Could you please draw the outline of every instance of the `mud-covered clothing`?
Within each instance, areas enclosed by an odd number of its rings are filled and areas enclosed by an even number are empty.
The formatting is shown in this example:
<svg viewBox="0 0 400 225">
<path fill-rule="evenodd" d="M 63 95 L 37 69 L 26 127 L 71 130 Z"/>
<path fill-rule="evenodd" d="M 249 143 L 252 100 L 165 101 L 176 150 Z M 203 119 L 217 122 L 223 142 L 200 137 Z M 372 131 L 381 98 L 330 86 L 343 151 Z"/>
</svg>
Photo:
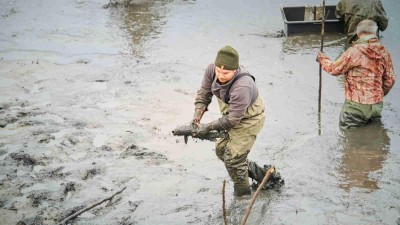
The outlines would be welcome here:
<svg viewBox="0 0 400 225">
<path fill-rule="evenodd" d="M 226 168 L 234 184 L 235 194 L 240 195 L 239 190 L 249 190 L 248 180 L 249 176 L 249 169 L 247 157 L 256 140 L 257 135 L 261 130 L 263 128 L 265 119 L 264 104 L 261 96 L 259 95 L 255 102 L 247 108 L 245 115 L 238 125 L 235 126 L 228 131 L 228 138 L 219 139 L 216 144 L 216 154 L 220 160 L 224 162 Z M 220 99 L 218 99 L 221 113 L 224 114 L 228 112 L 230 106 Z M 254 179 L 256 177 L 250 177 Z"/>
<path fill-rule="evenodd" d="M 235 195 L 243 195 L 251 193 L 248 181 L 249 175 L 249 169 L 247 157 L 256 140 L 257 135 L 263 127 L 265 118 L 263 98 L 259 93 L 254 80 L 249 76 L 244 76 L 236 80 L 233 84 L 231 83 L 235 77 L 242 73 L 249 73 L 243 68 L 239 68 L 229 82 L 221 85 L 215 75 L 215 64 L 210 64 L 206 69 L 200 90 L 198 92 L 195 102 L 196 108 L 207 109 L 214 94 L 217 98 L 222 117 L 218 119 L 224 129 L 228 131 L 228 137 L 219 139 L 216 144 L 216 154 L 220 160 L 224 162 L 226 169 L 234 184 Z M 225 97 L 228 88 L 232 84 L 229 90 L 230 98 L 229 102 L 224 102 Z"/>
<path fill-rule="evenodd" d="M 330 74 L 337 76 L 343 74 L 345 75 L 345 99 L 362 104 L 374 104 L 382 102 L 384 97 L 392 88 L 395 82 L 395 76 L 391 57 L 388 51 L 382 46 L 377 38 L 372 35 L 363 38 L 357 41 L 354 46 L 347 49 L 334 63 L 324 54 L 319 56 L 319 61 L 323 69 Z"/>
<path fill-rule="evenodd" d="M 347 46 L 350 47 L 353 41 L 357 41 L 357 26 L 359 22 L 363 20 L 368 19 L 372 20 L 376 22 L 380 31 L 384 31 L 388 25 L 388 19 L 386 13 L 380 0 L 340 0 L 336 7 L 336 16 L 345 23 L 345 32 L 347 35 Z"/>
<path fill-rule="evenodd" d="M 229 137 L 225 139 L 221 139 L 217 141 L 216 146 L 218 152 L 222 147 L 222 145 L 227 146 L 232 152 L 229 154 L 234 158 L 240 155 L 247 154 L 252 147 L 256 139 L 257 134 L 260 132 L 264 125 L 265 117 L 264 108 L 264 104 L 261 96 L 259 96 L 256 101 L 248 108 L 244 117 L 240 123 L 234 127 L 228 130 Z M 219 104 L 221 113 L 223 114 L 228 111 L 229 105 L 224 103 L 222 100 L 218 99 Z M 219 154 L 217 153 L 218 157 L 221 158 Z"/>
<path fill-rule="evenodd" d="M 339 126 L 343 129 L 347 129 L 353 127 L 358 127 L 363 126 L 372 121 L 376 119 L 381 119 L 381 113 L 383 109 L 383 102 L 375 104 L 362 104 L 346 100 L 345 99 L 340 115 Z"/>
<path fill-rule="evenodd" d="M 246 76 L 240 78 L 234 82 L 231 87 L 231 84 L 236 76 L 241 73 L 249 73 L 244 68 L 240 67 L 229 82 L 225 84 L 220 84 L 215 75 L 215 64 L 210 64 L 205 71 L 200 90 L 197 92 L 197 96 L 195 100 L 195 107 L 203 109 L 207 112 L 207 107 L 211 102 L 213 94 L 219 99 L 225 99 L 226 92 L 230 86 L 229 95 L 230 93 L 229 109 L 219 120 L 222 127 L 226 130 L 228 130 L 240 123 L 250 105 L 254 103 L 259 95 L 258 90 L 252 77 Z"/>
</svg>

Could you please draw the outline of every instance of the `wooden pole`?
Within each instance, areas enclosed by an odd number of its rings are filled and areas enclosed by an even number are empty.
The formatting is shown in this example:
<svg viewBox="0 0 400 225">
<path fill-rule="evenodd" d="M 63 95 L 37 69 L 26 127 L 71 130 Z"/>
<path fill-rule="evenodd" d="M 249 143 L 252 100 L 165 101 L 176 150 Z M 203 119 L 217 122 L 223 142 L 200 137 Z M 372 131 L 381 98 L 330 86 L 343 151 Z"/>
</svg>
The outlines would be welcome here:
<svg viewBox="0 0 400 225">
<path fill-rule="evenodd" d="M 319 135 L 321 135 L 321 104 L 322 86 L 322 67 L 320 63 L 319 68 L 319 89 L 318 108 L 318 119 Z M 323 0 L 322 9 L 322 16 L 321 35 L 321 44 L 320 51 L 323 52 L 324 40 L 325 21 L 325 0 Z"/>
<path fill-rule="evenodd" d="M 222 207 L 223 213 L 224 224 L 227 225 L 228 225 L 227 220 L 226 210 L 225 205 L 225 192 L 226 180 L 223 181 L 222 193 L 223 199 L 223 203 Z"/>
<path fill-rule="evenodd" d="M 250 213 L 252 207 L 258 195 L 262 188 L 265 184 L 271 175 L 275 171 L 275 167 L 273 166 L 271 166 L 271 167 L 267 172 L 262 181 L 259 185 L 256 191 L 253 196 L 249 205 L 246 209 L 246 213 L 243 219 L 242 220 L 241 225 L 245 225 L 248 217 Z"/>
</svg>

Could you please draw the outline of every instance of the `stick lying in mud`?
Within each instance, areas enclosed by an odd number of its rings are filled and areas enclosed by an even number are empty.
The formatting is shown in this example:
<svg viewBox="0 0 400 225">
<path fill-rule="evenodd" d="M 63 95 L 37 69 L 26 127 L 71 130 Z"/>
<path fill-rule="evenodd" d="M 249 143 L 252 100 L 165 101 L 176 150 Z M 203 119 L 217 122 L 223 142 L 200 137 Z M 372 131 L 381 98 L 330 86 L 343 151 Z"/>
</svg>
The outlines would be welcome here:
<svg viewBox="0 0 400 225">
<path fill-rule="evenodd" d="M 223 181 L 222 194 L 223 199 L 223 203 L 222 207 L 223 205 L 222 211 L 223 209 L 223 214 L 224 224 L 227 225 L 228 225 L 227 220 L 226 210 L 225 205 L 225 192 L 226 180 Z"/>
<path fill-rule="evenodd" d="M 105 202 L 111 200 L 114 196 L 119 194 L 123 192 L 126 188 L 126 186 L 119 191 L 115 193 L 111 196 L 104 199 L 94 204 L 84 208 L 80 210 L 69 216 L 59 223 L 57 224 L 59 225 L 63 225 L 70 220 L 73 219 L 83 213 Z"/>
<path fill-rule="evenodd" d="M 250 213 L 252 207 L 258 195 L 262 188 L 265 184 L 271 175 L 275 171 L 275 167 L 274 166 L 270 166 L 272 167 L 268 170 L 261 183 L 258 187 L 256 191 L 253 196 L 249 205 L 246 209 L 246 213 L 241 223 L 241 225 L 245 225 L 248 217 Z"/>
</svg>

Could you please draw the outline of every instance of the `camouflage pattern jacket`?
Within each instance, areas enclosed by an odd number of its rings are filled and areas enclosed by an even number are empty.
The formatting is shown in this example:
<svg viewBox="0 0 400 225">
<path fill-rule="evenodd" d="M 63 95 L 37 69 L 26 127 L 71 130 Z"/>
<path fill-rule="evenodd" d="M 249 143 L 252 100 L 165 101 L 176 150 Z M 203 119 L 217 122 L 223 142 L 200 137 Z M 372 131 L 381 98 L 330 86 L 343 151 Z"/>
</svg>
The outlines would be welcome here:
<svg viewBox="0 0 400 225">
<path fill-rule="evenodd" d="M 374 34 L 360 39 L 352 46 L 348 49 L 333 63 L 323 52 L 318 55 L 318 60 L 325 71 L 336 76 L 341 74 L 345 74 L 345 99 L 362 104 L 374 104 L 382 102 L 384 97 L 391 89 L 395 82 L 395 76 L 391 57 L 388 51 L 380 43 Z"/>
<path fill-rule="evenodd" d="M 336 7 L 336 15 L 339 20 L 344 21 L 345 25 L 345 32 L 347 35 L 347 45 L 351 46 L 352 42 L 357 40 L 357 36 L 356 32 L 357 26 L 359 22 L 365 19 L 369 19 L 375 21 L 378 25 L 379 30 L 383 31 L 387 28 L 388 24 L 388 19 L 385 11 L 380 0 L 340 0 Z"/>
</svg>

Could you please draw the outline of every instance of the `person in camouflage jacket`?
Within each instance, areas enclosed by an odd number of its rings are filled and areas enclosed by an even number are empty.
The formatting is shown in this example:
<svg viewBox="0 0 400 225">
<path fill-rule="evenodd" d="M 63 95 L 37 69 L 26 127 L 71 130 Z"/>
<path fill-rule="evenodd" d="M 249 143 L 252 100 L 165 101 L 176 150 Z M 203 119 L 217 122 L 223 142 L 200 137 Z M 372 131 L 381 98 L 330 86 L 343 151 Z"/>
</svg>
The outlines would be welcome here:
<svg viewBox="0 0 400 225">
<path fill-rule="evenodd" d="M 340 117 L 340 127 L 346 129 L 352 127 L 356 127 L 364 125 L 376 118 L 380 118 L 383 107 L 383 97 L 388 94 L 395 82 L 395 76 L 391 56 L 376 36 L 377 24 L 371 20 L 362 20 L 357 27 L 357 34 L 359 39 L 355 42 L 353 46 L 349 48 L 334 62 L 327 56 L 323 52 L 319 52 L 317 56 L 317 60 L 325 71 L 335 76 L 344 74 L 345 96 L 345 102 L 342 109 Z"/>
<path fill-rule="evenodd" d="M 336 15 L 339 20 L 344 21 L 345 27 L 345 32 L 347 36 L 346 49 L 351 46 L 353 42 L 357 40 L 357 36 L 356 32 L 357 24 L 361 21 L 367 19 L 375 21 L 378 25 L 379 30 L 383 31 L 387 28 L 388 24 L 388 19 L 386 13 L 380 0 L 340 0 L 336 7 Z"/>
</svg>

